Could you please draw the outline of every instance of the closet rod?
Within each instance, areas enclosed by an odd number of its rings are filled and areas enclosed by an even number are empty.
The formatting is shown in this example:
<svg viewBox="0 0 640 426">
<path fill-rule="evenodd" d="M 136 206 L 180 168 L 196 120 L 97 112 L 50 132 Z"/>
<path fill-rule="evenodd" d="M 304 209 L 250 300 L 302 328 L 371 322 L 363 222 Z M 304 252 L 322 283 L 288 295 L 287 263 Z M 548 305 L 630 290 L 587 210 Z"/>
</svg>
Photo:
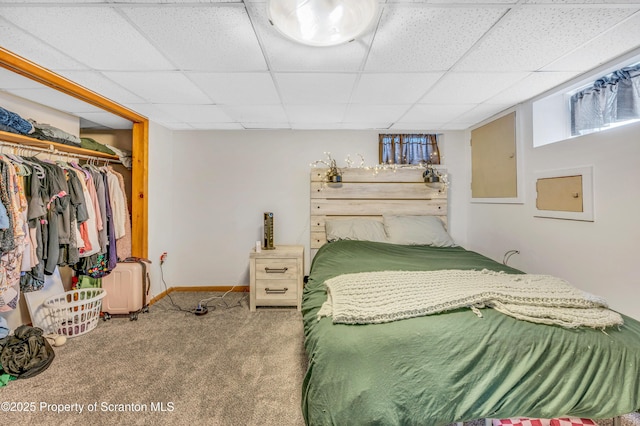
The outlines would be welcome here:
<svg viewBox="0 0 640 426">
<path fill-rule="evenodd" d="M 44 148 L 32 146 L 27 146 L 15 143 L 0 141 L 0 149 L 3 147 L 15 148 L 16 149 L 28 152 L 32 151 L 40 153 L 40 152 L 63 157 L 71 157 L 88 160 L 93 160 L 107 164 L 112 163 L 123 164 L 117 160 L 82 154 L 67 152 L 58 150 L 52 145 L 49 146 L 49 148 Z"/>
</svg>

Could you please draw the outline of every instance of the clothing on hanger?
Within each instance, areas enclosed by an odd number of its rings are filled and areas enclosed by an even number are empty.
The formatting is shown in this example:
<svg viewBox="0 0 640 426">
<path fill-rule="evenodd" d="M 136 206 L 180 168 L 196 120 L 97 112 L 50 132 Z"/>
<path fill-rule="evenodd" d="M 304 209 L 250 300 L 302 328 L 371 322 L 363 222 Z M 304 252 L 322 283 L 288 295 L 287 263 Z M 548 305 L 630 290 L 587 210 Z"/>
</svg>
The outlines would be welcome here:
<svg viewBox="0 0 640 426">
<path fill-rule="evenodd" d="M 68 265 L 76 269 L 91 269 L 94 264 L 100 263 L 98 274 L 108 273 L 115 266 L 118 259 L 118 239 L 130 239 L 130 223 L 123 177 L 106 166 L 99 168 L 93 164 L 80 165 L 75 162 L 28 157 L 0 152 L 0 268 L 0 311 L 14 310 L 18 303 L 20 292 L 36 291 L 44 287 L 44 275 L 51 274 L 58 265 Z"/>
</svg>

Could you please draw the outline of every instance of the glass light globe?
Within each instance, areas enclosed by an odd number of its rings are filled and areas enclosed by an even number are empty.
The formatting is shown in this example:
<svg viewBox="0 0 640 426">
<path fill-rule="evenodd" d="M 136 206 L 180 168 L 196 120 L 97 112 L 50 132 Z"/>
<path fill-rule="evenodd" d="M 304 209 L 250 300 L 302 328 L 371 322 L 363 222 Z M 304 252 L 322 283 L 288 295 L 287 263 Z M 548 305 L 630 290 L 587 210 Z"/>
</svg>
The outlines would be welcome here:
<svg viewBox="0 0 640 426">
<path fill-rule="evenodd" d="M 300 43 L 312 46 L 332 46 L 341 44 L 352 40 L 360 35 L 370 27 L 377 14 L 378 4 L 377 0 L 268 0 L 267 11 L 270 22 L 284 35 Z"/>
</svg>

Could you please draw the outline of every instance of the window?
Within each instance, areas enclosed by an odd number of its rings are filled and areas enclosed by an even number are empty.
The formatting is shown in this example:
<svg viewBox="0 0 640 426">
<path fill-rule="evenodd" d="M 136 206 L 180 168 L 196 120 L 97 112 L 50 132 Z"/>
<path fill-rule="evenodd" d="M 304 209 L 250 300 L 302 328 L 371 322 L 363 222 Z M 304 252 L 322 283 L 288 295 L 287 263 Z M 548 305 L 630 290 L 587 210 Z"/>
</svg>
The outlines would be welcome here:
<svg viewBox="0 0 640 426">
<path fill-rule="evenodd" d="M 379 134 L 379 159 L 381 164 L 419 164 L 423 163 L 440 164 L 440 155 L 438 145 L 440 135 L 434 134 Z"/>
<path fill-rule="evenodd" d="M 533 146 L 538 147 L 548 144 L 558 142 L 582 135 L 601 131 L 635 122 L 640 122 L 640 57 L 637 53 L 624 59 L 619 59 L 592 72 L 582 79 L 568 82 L 536 99 L 532 103 L 533 135 Z"/>
<path fill-rule="evenodd" d="M 575 136 L 634 121 L 640 120 L 640 62 L 633 65 L 617 70 L 598 79 L 594 83 L 572 95 L 570 100 L 571 116 L 571 135 Z"/>
</svg>

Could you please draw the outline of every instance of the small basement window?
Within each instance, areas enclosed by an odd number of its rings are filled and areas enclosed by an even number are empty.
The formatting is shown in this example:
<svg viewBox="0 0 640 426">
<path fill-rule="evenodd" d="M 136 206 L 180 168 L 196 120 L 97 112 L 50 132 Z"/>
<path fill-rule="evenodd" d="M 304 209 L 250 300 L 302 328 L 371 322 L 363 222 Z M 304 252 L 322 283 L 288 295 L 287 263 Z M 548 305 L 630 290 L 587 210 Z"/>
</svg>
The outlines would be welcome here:
<svg viewBox="0 0 640 426">
<path fill-rule="evenodd" d="M 596 79 L 583 80 L 571 86 L 533 102 L 533 147 L 545 145 L 582 135 L 597 132 L 640 121 L 640 58 L 636 57 L 625 64 L 619 64 L 599 74 Z"/>
<path fill-rule="evenodd" d="M 440 137 L 440 134 L 379 134 L 379 162 L 382 164 L 421 164 L 425 163 L 436 164 L 440 164 L 440 153 L 438 145 Z"/>
<path fill-rule="evenodd" d="M 635 122 L 640 120 L 640 62 L 630 66 L 619 69 L 600 78 L 586 87 L 575 92 L 570 99 L 571 135 L 576 136 L 599 131 Z"/>
</svg>

